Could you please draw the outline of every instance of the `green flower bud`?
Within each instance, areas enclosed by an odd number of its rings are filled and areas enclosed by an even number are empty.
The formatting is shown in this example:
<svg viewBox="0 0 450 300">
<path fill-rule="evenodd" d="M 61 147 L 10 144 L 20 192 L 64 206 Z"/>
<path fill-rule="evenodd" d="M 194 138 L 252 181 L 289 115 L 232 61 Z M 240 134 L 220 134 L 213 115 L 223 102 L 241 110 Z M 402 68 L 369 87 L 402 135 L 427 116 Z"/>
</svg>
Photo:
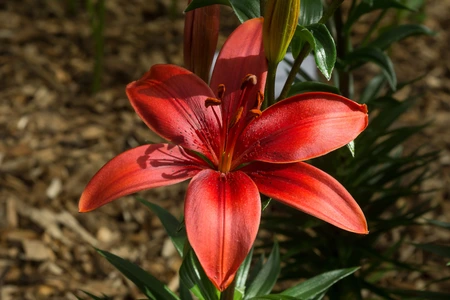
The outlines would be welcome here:
<svg viewBox="0 0 450 300">
<path fill-rule="evenodd" d="M 269 64 L 276 65 L 283 59 L 285 55 L 290 42 L 292 39 L 297 26 L 300 8 L 300 0 L 268 0 L 266 5 L 264 18 L 263 35 L 264 48 Z"/>
</svg>

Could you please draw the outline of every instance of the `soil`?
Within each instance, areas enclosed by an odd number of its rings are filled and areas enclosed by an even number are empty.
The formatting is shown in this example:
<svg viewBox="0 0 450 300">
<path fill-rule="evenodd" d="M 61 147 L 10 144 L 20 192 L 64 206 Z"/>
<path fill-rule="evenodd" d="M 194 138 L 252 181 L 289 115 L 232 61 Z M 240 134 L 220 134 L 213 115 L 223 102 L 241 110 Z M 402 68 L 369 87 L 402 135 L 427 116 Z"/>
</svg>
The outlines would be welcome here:
<svg viewBox="0 0 450 300">
<path fill-rule="evenodd" d="M 136 288 L 97 254 L 93 246 L 110 251 L 139 265 L 174 289 L 179 285 L 177 273 L 181 262 L 157 218 L 132 197 L 125 197 L 90 213 L 80 214 L 77 207 L 79 197 L 89 179 L 108 160 L 127 149 L 159 140 L 134 113 L 125 95 L 125 85 L 138 78 L 154 64 L 167 63 L 182 65 L 182 37 L 184 22 L 182 1 L 111 0 L 106 2 L 104 57 L 104 69 L 100 90 L 95 94 L 91 93 L 95 48 L 91 28 L 91 19 L 84 6 L 84 1 L 0 1 L 0 291 L 0 299 L 76 299 L 74 295 L 82 296 L 81 289 L 100 295 L 104 293 L 117 299 L 136 299 L 142 296 Z M 440 159 L 432 166 L 438 175 L 424 183 L 423 188 L 439 188 L 434 197 L 437 210 L 429 217 L 450 223 L 450 136 L 449 132 L 450 110 L 450 20 L 448 16 L 450 1 L 428 0 L 423 23 L 439 34 L 433 37 L 419 37 L 408 39 L 393 48 L 391 52 L 399 81 L 406 81 L 426 73 L 425 77 L 402 93 L 421 94 L 418 105 L 398 122 L 405 124 L 417 124 L 427 120 L 433 121 L 423 134 L 409 142 L 441 150 Z M 177 216 L 181 215 L 185 187 L 185 183 L 140 193 L 142 197 L 168 209 Z M 449 232 L 424 228 L 410 239 L 414 242 L 449 243 Z M 410 278 L 414 288 L 424 288 L 422 278 Z M 230 24 L 224 23 L 222 31 L 225 36 L 230 30 Z M 234 24 L 236 19 L 227 13 L 226 22 Z M 393 279 L 392 285 L 403 288 L 401 281 Z M 404 256 L 417 255 L 417 250 L 412 250 Z M 433 290 L 443 289 L 438 284 Z"/>
</svg>

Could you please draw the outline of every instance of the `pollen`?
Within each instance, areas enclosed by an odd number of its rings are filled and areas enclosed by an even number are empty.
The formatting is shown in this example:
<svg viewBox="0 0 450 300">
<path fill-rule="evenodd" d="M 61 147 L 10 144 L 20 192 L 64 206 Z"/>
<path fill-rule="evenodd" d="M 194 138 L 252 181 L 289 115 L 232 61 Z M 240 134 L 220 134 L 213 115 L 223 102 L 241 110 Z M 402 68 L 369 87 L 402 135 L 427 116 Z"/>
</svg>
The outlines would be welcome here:
<svg viewBox="0 0 450 300">
<path fill-rule="evenodd" d="M 247 74 L 243 79 L 241 84 L 241 88 L 242 90 L 246 88 L 248 84 L 255 85 L 257 84 L 257 77 L 255 75 L 251 74 Z"/>
<path fill-rule="evenodd" d="M 222 101 L 216 98 L 214 98 L 208 97 L 205 101 L 205 107 L 215 106 L 220 105 Z"/>
<path fill-rule="evenodd" d="M 226 88 L 225 90 L 225 85 L 223 84 L 219 84 L 218 87 L 218 98 L 222 100 L 223 100 L 223 98 Z"/>
</svg>

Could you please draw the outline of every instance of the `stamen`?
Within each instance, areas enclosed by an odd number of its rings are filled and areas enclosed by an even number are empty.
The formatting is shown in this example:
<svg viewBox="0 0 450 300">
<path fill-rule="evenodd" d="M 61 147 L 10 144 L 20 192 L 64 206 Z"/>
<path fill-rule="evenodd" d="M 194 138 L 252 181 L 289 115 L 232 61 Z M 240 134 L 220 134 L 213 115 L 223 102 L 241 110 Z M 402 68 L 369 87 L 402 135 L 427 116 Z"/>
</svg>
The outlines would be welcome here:
<svg viewBox="0 0 450 300">
<path fill-rule="evenodd" d="M 218 99 L 209 97 L 205 100 L 205 107 L 214 106 L 220 105 L 222 101 Z"/>
<path fill-rule="evenodd" d="M 225 85 L 223 84 L 219 84 L 218 87 L 218 95 L 219 99 L 223 100 L 224 92 L 225 94 Z"/>
<path fill-rule="evenodd" d="M 238 122 L 242 115 L 243 111 L 243 107 L 241 107 L 243 106 L 239 107 L 230 123 L 229 128 L 231 128 Z"/>
<path fill-rule="evenodd" d="M 257 97 L 257 103 L 258 101 L 257 108 L 259 109 L 261 106 L 264 100 L 264 95 L 259 91 L 258 90 Z"/>
<path fill-rule="evenodd" d="M 251 109 L 249 112 L 253 114 L 254 114 L 255 118 L 257 118 L 261 116 L 262 115 L 262 111 L 258 109 Z"/>
<path fill-rule="evenodd" d="M 253 85 L 256 85 L 257 83 L 257 77 L 255 75 L 251 74 L 247 74 L 243 79 L 241 85 L 241 89 L 245 89 L 245 88 L 247 85 L 249 83 Z"/>
</svg>

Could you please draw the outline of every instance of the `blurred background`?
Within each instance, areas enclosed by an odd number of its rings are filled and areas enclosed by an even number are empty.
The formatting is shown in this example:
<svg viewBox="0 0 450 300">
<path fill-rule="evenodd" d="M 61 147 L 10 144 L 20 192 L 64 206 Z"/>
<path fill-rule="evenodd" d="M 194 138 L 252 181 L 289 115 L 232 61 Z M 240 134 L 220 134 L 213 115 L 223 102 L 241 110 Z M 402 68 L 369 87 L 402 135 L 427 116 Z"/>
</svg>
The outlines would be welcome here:
<svg viewBox="0 0 450 300">
<path fill-rule="evenodd" d="M 81 289 L 99 294 L 105 293 L 118 299 L 135 299 L 140 295 L 135 288 L 94 251 L 93 246 L 110 251 L 139 265 L 176 290 L 178 283 L 177 272 L 181 262 L 160 224 L 159 220 L 132 197 L 127 197 L 87 214 L 79 214 L 77 207 L 79 197 L 89 179 L 109 159 L 129 148 L 160 140 L 142 122 L 133 111 L 125 95 L 125 85 L 141 77 L 153 64 L 166 63 L 182 65 L 183 34 L 185 1 L 167 0 L 105 0 L 32 0 L 14 1 L 0 1 L 0 299 L 74 299 Z M 426 74 L 422 79 L 400 92 L 420 95 L 416 105 L 398 120 L 398 124 L 420 124 L 427 120 L 432 123 L 422 133 L 409 140 L 404 147 L 423 144 L 432 149 L 441 151 L 440 157 L 429 166 L 437 175 L 422 183 L 423 190 L 436 189 L 431 200 L 437 208 L 427 217 L 450 223 L 450 50 L 450 36 L 449 1 L 428 0 L 416 16 L 417 20 L 436 32 L 435 36 L 423 36 L 402 41 L 390 50 L 399 81 L 407 81 Z M 143 197 L 168 209 L 176 216 L 182 215 L 185 183 L 141 193 Z M 424 226 L 411 231 L 410 240 L 414 242 L 436 242 L 449 245 L 450 231 L 442 231 Z M 398 287 L 422 288 L 425 279 L 419 275 L 394 278 L 389 283 Z M 221 42 L 239 22 L 230 10 L 222 9 Z M 403 258 L 430 257 L 429 253 L 410 247 L 402 251 Z M 364 77 L 376 67 L 368 65 L 355 79 L 356 90 L 364 88 Z M 354 31 L 355 38 L 369 29 L 363 18 Z M 436 286 L 442 290 L 450 285 Z"/>
</svg>

